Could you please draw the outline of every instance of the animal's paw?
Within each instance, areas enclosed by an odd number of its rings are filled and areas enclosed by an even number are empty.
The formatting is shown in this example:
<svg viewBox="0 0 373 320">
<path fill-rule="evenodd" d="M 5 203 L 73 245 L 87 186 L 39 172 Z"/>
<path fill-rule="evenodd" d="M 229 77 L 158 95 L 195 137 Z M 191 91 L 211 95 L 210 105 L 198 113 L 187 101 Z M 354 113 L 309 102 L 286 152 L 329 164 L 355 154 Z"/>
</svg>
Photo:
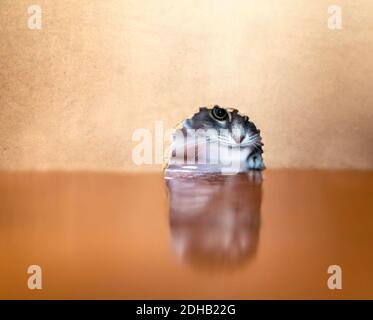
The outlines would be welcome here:
<svg viewBox="0 0 373 320">
<path fill-rule="evenodd" d="M 262 170 L 265 168 L 261 152 L 257 152 L 250 154 L 247 159 L 247 165 L 249 170 Z"/>
</svg>

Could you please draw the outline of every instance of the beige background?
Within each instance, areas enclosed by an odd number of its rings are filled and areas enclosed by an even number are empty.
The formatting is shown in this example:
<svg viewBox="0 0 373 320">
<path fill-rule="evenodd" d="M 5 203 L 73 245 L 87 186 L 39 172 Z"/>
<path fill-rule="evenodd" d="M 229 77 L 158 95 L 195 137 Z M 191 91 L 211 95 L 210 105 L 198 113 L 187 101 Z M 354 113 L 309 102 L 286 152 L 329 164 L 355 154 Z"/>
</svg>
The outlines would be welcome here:
<svg viewBox="0 0 373 320">
<path fill-rule="evenodd" d="M 327 28 L 327 7 L 335 2 L 320 0 L 256 0 L 211 1 L 191 0 L 109 0 L 73 1 L 37 0 L 43 11 L 43 30 L 27 29 L 27 7 L 35 1 L 0 0 L 0 169 L 103 169 L 107 170 L 160 169 L 160 165 L 137 167 L 131 161 L 131 149 L 137 144 L 130 139 L 134 130 L 141 127 L 152 129 L 156 120 L 164 120 L 167 128 L 201 106 L 216 103 L 226 106 L 237 106 L 251 117 L 262 131 L 265 147 L 265 162 L 270 167 L 373 168 L 373 0 L 337 1 L 343 10 L 343 30 L 332 31 Z"/>
</svg>

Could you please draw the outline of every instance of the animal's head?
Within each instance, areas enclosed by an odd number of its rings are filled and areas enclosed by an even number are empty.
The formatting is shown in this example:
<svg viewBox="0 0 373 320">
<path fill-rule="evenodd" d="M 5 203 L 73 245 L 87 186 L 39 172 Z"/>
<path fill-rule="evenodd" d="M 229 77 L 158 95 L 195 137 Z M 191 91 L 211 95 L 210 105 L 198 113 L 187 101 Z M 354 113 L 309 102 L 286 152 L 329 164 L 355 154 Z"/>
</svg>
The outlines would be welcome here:
<svg viewBox="0 0 373 320">
<path fill-rule="evenodd" d="M 237 109 L 229 108 L 222 108 L 216 105 L 212 108 L 204 107 L 200 108 L 198 113 L 194 114 L 192 118 L 188 119 L 183 122 L 183 128 L 197 130 L 201 129 L 206 131 L 213 129 L 217 131 L 219 135 L 213 135 L 212 142 L 218 142 L 223 145 L 227 145 L 231 147 L 243 147 L 254 146 L 261 147 L 261 143 L 260 130 L 258 130 L 253 122 L 249 121 L 248 117 L 239 113 Z"/>
</svg>

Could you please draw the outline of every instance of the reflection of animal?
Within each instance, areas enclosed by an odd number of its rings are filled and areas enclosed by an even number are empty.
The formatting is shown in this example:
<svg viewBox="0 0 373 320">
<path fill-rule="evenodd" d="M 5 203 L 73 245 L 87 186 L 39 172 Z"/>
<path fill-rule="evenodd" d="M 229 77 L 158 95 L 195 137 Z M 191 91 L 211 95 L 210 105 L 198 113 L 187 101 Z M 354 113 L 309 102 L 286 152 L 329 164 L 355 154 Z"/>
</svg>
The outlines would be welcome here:
<svg viewBox="0 0 373 320">
<path fill-rule="evenodd" d="M 189 119 L 184 120 L 180 131 L 185 135 L 190 136 L 192 131 L 199 138 L 204 137 L 204 144 L 208 144 L 211 151 L 213 146 L 218 146 L 219 156 L 212 155 L 212 152 L 205 156 L 207 160 L 218 164 L 229 163 L 229 160 L 238 162 L 241 167 L 239 171 L 244 171 L 252 169 L 260 170 L 264 168 L 262 153 L 263 153 L 260 132 L 256 127 L 254 123 L 250 121 L 248 117 L 240 114 L 237 109 L 225 109 L 218 106 L 211 108 L 203 107 Z M 172 150 L 172 157 L 185 161 L 185 154 L 201 146 L 200 140 L 194 140 L 195 142 L 190 144 L 184 139 L 177 141 L 174 135 Z M 175 150 L 182 144 L 184 148 L 182 156 L 177 156 Z M 180 164 L 180 161 L 171 161 L 170 164 Z"/>
<path fill-rule="evenodd" d="M 169 197 L 169 214 L 172 244 L 177 254 L 185 261 L 195 266 L 219 269 L 238 265 L 247 260 L 255 254 L 258 244 L 260 221 L 261 189 L 261 173 L 256 171 L 248 174 L 241 173 L 236 175 L 219 175 L 213 174 L 198 176 L 190 176 L 178 173 L 170 173 L 167 182 Z"/>
</svg>

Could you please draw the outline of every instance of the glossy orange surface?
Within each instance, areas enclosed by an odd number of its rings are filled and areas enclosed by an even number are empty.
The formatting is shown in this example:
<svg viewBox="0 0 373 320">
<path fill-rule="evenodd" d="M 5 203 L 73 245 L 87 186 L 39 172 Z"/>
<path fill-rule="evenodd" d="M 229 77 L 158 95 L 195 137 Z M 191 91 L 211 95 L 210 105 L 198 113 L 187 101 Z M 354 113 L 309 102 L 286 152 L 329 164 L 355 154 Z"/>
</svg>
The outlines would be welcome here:
<svg viewBox="0 0 373 320">
<path fill-rule="evenodd" d="M 373 171 L 331 171 L 265 170 L 263 177 L 242 175 L 208 179 L 170 179 L 165 181 L 162 174 L 79 173 L 1 172 L 0 180 L 0 299 L 110 298 L 118 299 L 137 298 L 305 298 L 310 299 L 373 298 Z M 42 290 L 30 290 L 27 286 L 27 267 L 35 264 L 42 268 Z M 336 264 L 342 267 L 342 290 L 329 290 L 327 267 Z"/>
</svg>

